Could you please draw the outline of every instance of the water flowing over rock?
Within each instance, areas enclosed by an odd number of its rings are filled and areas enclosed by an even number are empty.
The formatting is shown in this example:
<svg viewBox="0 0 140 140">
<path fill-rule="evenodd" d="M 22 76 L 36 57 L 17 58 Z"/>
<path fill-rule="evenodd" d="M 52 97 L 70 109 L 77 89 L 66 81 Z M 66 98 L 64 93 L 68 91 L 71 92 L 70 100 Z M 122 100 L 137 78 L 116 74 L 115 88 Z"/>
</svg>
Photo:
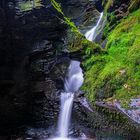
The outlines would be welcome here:
<svg viewBox="0 0 140 140">
<path fill-rule="evenodd" d="M 96 25 L 90 30 L 86 32 L 85 36 L 89 41 L 93 41 L 96 37 L 98 32 L 99 33 L 101 31 L 97 31 L 103 16 L 103 12 L 99 14 L 101 15 L 100 16 L 98 21 Z"/>
<path fill-rule="evenodd" d="M 60 113 L 58 127 L 59 136 L 62 137 L 67 137 L 68 135 L 68 131 L 71 115 L 72 107 L 73 103 L 74 95 L 73 93 L 61 93 L 61 105 L 60 110 L 61 108 Z"/>
<path fill-rule="evenodd" d="M 65 80 L 65 86 L 64 84 L 65 88 L 65 91 L 68 92 L 74 92 L 78 91 L 78 90 L 81 86 L 83 82 L 84 78 L 83 80 L 83 76 L 82 69 L 80 67 L 80 62 L 76 61 L 71 61 L 69 68 L 68 74 Z"/>
<path fill-rule="evenodd" d="M 71 116 L 72 108 L 74 98 L 74 94 L 77 90 L 78 91 L 82 84 L 84 79 L 83 80 L 83 75 L 82 70 L 80 66 L 80 62 L 72 60 L 68 69 L 68 73 L 66 78 L 65 79 L 65 83 L 64 87 L 65 92 L 62 92 L 61 95 L 61 100 L 60 113 L 58 123 L 58 136 L 61 137 L 56 139 L 61 139 L 66 138 L 68 137 L 68 133 L 70 124 L 70 120 Z"/>
</svg>

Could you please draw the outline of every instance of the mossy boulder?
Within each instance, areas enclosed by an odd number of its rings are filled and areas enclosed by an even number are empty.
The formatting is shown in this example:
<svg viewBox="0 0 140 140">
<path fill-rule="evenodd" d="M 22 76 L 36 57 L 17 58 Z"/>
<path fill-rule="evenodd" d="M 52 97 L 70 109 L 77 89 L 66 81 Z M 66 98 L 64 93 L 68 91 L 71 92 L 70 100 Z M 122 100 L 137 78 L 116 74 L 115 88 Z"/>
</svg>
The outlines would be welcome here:
<svg viewBox="0 0 140 140">
<path fill-rule="evenodd" d="M 105 52 L 97 55 L 93 55 L 83 63 L 86 70 L 85 75 L 85 80 L 84 84 L 82 88 L 86 93 L 87 91 L 87 96 L 91 102 L 92 102 L 98 99 L 99 100 L 108 99 L 106 98 L 112 97 L 112 99 L 116 99 L 120 101 L 124 107 L 127 107 L 130 100 L 130 99 L 135 98 L 139 98 L 140 76 L 139 70 L 140 68 L 140 41 L 139 37 L 140 31 L 140 9 L 138 9 L 138 10 L 129 15 L 126 19 L 122 19 L 121 21 L 109 35 L 107 39 L 107 43 L 106 47 Z"/>
<path fill-rule="evenodd" d="M 84 36 L 84 35 L 81 34 L 78 29 L 75 25 L 71 20 L 70 18 L 66 17 L 62 10 L 61 5 L 57 2 L 55 0 L 51 0 L 51 2 L 55 9 L 61 14 L 62 14 L 63 18 L 62 20 L 67 24 L 68 28 L 67 33 L 65 38 L 65 42 L 66 48 L 69 52 L 76 52 L 81 54 L 81 58 L 83 59 L 90 54 L 99 52 L 101 51 L 101 47 L 98 45 L 87 40 Z"/>
</svg>

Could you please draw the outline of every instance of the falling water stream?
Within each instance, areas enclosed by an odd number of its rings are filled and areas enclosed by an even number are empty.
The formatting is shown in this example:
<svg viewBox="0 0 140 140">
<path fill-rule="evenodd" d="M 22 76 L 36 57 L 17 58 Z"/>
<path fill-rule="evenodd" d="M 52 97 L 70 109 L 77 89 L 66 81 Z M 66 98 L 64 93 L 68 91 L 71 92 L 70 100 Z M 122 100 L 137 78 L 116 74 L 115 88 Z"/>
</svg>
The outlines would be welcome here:
<svg viewBox="0 0 140 140">
<path fill-rule="evenodd" d="M 59 140 L 66 139 L 67 139 L 68 135 L 68 132 L 71 115 L 73 102 L 74 97 L 74 93 L 80 88 L 84 80 L 82 70 L 80 66 L 80 62 L 78 61 L 76 61 L 72 60 L 68 69 L 68 73 L 65 79 L 65 83 L 64 88 L 65 92 L 62 92 L 61 95 L 61 102 L 60 113 L 58 123 L 58 138 L 54 138 L 57 139 L 61 139 Z"/>
<path fill-rule="evenodd" d="M 100 16 L 98 21 L 96 25 L 90 30 L 86 32 L 85 36 L 89 41 L 93 41 L 96 37 L 97 33 L 97 30 L 102 20 L 103 16 L 103 12 L 99 14 L 101 15 Z"/>
<path fill-rule="evenodd" d="M 64 90 L 66 91 L 61 93 L 61 100 L 60 113 L 58 123 L 58 137 L 54 139 L 57 140 L 67 140 L 68 138 L 68 132 L 70 121 L 72 109 L 74 96 L 74 93 L 79 90 L 79 89 L 82 85 L 84 80 L 82 70 L 80 66 L 80 63 L 81 62 L 72 60 L 68 69 L 68 73 L 65 79 Z M 100 17 L 96 25 L 90 30 L 85 34 L 86 38 L 90 41 L 93 41 L 95 38 L 96 33 L 96 29 L 97 29 L 102 19 L 103 15 L 101 12 Z"/>
<path fill-rule="evenodd" d="M 74 96 L 74 92 L 78 91 L 78 90 L 81 86 L 83 82 L 84 78 L 83 80 L 83 75 L 82 70 L 80 66 L 80 62 L 76 61 L 74 61 L 72 60 L 69 67 L 68 74 L 65 80 L 65 92 L 63 93 L 61 93 L 61 108 L 60 113 L 58 126 L 59 136 L 62 137 L 67 137 L 68 135 L 68 131 L 70 120 L 72 107 Z"/>
</svg>

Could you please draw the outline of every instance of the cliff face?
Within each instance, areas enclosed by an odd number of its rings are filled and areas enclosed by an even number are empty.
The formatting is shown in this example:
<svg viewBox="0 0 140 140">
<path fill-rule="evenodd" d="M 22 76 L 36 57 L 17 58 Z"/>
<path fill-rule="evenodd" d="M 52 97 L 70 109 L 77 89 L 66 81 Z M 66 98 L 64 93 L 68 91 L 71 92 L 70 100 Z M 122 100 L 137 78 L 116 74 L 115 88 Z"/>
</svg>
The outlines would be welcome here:
<svg viewBox="0 0 140 140">
<path fill-rule="evenodd" d="M 57 89 L 63 88 L 63 81 L 62 77 L 64 77 L 66 66 L 65 61 L 61 61 L 63 57 L 61 50 L 65 49 L 64 42 L 64 37 L 66 33 L 67 26 L 64 22 L 60 21 L 63 20 L 63 16 L 54 9 L 50 3 L 45 4 L 47 8 L 41 6 L 28 10 L 22 8 L 25 7 L 25 4 L 20 7 L 16 0 L 15 2 L 2 1 L 0 7 L 0 59 L 0 91 L 1 89 L 0 98 L 0 120 L 1 132 L 8 129 L 13 127 L 31 122 L 28 120 L 38 120 L 39 118 L 37 112 L 38 108 L 43 109 L 43 103 L 46 99 L 48 103 L 46 108 L 50 108 L 53 102 L 49 102 L 49 97 L 55 93 Z M 41 105 L 36 104 L 37 100 L 42 101 Z M 61 69 L 60 63 L 65 66 Z M 46 112 L 46 116 L 43 113 L 42 117 L 48 116 Z M 48 113 L 52 112 L 47 110 Z M 39 120 L 42 120 L 41 116 Z M 5 126 L 7 129 L 4 129 Z"/>
<path fill-rule="evenodd" d="M 89 42 L 79 32 L 76 27 L 70 19 L 65 16 L 59 4 L 53 0 L 49 1 L 40 1 L 36 0 L 35 3 L 20 1 L 2 1 L 0 4 L 0 50 L 0 88 L 1 92 L 0 97 L 0 125 L 1 133 L 6 133 L 10 131 L 16 130 L 16 127 L 25 124 L 38 124 L 47 126 L 56 119 L 57 115 L 58 107 L 58 99 L 60 91 L 63 89 L 63 83 L 68 64 L 69 64 L 70 58 L 79 59 L 83 57 L 80 55 L 86 55 L 85 53 L 86 49 L 90 49 L 93 53 L 99 50 L 99 46 Z"/>
</svg>

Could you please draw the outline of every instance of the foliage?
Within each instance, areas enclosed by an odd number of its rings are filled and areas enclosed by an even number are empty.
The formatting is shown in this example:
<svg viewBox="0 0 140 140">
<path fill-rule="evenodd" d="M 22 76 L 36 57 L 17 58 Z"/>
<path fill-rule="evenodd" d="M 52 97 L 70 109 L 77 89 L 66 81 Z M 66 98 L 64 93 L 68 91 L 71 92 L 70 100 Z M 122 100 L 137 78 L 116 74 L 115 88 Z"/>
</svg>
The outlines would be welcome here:
<svg viewBox="0 0 140 140">
<path fill-rule="evenodd" d="M 19 4 L 21 5 L 19 5 L 22 11 L 26 11 L 30 10 L 34 8 L 33 5 L 33 1 L 27 0 L 29 1 L 24 1 Z M 41 6 L 41 0 L 34 0 L 35 4 L 34 2 L 36 8 Z"/>
<path fill-rule="evenodd" d="M 85 76 L 85 80 L 84 84 L 82 88 L 87 94 L 88 98 L 92 101 L 100 99 L 106 99 L 112 96 L 112 100 L 116 99 L 120 100 L 123 106 L 127 107 L 130 100 L 130 99 L 138 97 L 140 95 L 139 91 L 140 85 L 140 20 L 139 22 L 140 16 L 140 9 L 135 12 L 129 15 L 129 17 L 125 19 L 122 19 L 121 21 L 109 35 L 107 39 L 108 40 L 106 48 L 106 51 L 93 56 L 93 55 L 83 63 L 83 67 L 84 66 L 86 71 Z"/>
<path fill-rule="evenodd" d="M 105 10 L 107 13 L 107 11 L 111 6 L 112 4 L 113 6 L 114 0 L 107 0 L 107 2 L 105 6 Z"/>
<path fill-rule="evenodd" d="M 108 13 L 107 16 L 108 19 L 105 26 L 103 30 L 103 36 L 106 37 L 107 37 L 110 32 L 117 23 L 114 12 L 110 13 Z"/>
<path fill-rule="evenodd" d="M 87 52 L 90 53 L 94 53 L 101 50 L 101 47 L 100 49 L 99 45 L 93 43 L 87 40 L 79 31 L 75 25 L 71 20 L 71 19 L 65 16 L 61 8 L 61 5 L 57 2 L 55 0 L 51 0 L 51 2 L 55 9 L 60 13 L 61 13 L 64 19 L 64 22 L 68 25 L 70 30 L 67 31 L 67 48 L 70 52 L 74 52 L 79 51 L 82 55 L 83 53 L 83 58 L 84 60 L 87 56 Z"/>
<path fill-rule="evenodd" d="M 137 9 L 140 8 L 140 0 L 131 0 L 129 8 L 129 11 L 132 11 Z"/>
<path fill-rule="evenodd" d="M 57 2 L 55 0 L 51 0 L 51 2 L 53 6 L 57 11 L 63 15 L 65 14 L 62 12 L 61 5 Z"/>
<path fill-rule="evenodd" d="M 63 12 L 60 4 L 54 0 L 51 0 L 51 2 L 53 6 L 58 12 L 62 14 L 64 18 L 64 22 L 70 27 L 72 31 L 79 32 L 77 29 L 77 27 L 75 25 L 71 20 L 70 18 L 69 20 L 69 18 L 65 16 Z"/>
</svg>

